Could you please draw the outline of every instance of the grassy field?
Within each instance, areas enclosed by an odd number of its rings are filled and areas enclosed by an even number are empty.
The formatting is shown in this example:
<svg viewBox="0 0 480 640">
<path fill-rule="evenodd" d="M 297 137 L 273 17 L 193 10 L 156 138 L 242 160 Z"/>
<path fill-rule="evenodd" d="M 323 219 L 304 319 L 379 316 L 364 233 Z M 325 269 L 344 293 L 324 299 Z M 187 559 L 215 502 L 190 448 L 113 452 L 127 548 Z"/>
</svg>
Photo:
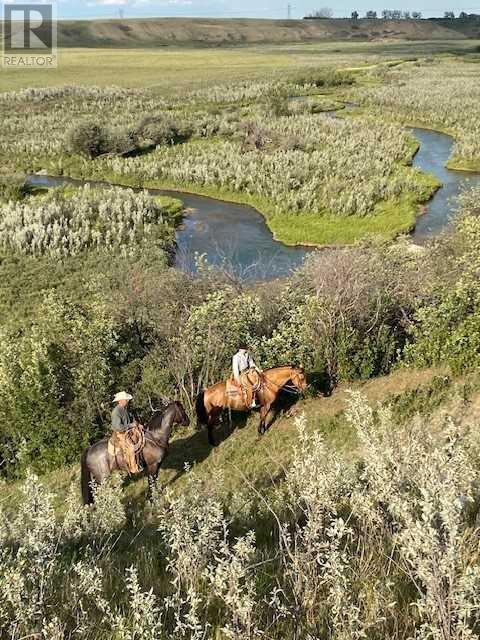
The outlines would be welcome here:
<svg viewBox="0 0 480 640">
<path fill-rule="evenodd" d="M 88 67 L 88 57 L 96 52 L 71 50 L 61 52 L 71 62 L 51 75 L 69 86 L 69 75 L 77 79 L 76 89 L 51 94 L 63 107 L 52 111 L 48 100 L 25 97 L 25 110 L 30 112 L 34 135 L 22 126 L 17 117 L 8 116 L 8 97 L 4 104 L 5 114 L 17 134 L 10 135 L 3 162 L 14 160 L 18 171 L 33 172 L 41 170 L 51 174 L 105 180 L 119 184 L 184 190 L 251 205 L 263 213 L 276 238 L 288 244 L 332 245 L 354 243 L 370 234 L 390 238 L 413 229 L 419 203 L 427 201 L 439 183 L 400 165 L 407 163 L 414 148 L 399 128 L 381 130 L 381 122 L 368 121 L 368 113 L 354 113 L 342 122 L 333 122 L 292 110 L 289 118 L 268 115 L 269 104 L 279 90 L 283 95 L 313 92 L 294 83 L 295 74 L 317 73 L 319 61 L 327 76 L 337 69 L 346 69 L 347 82 L 327 86 L 311 98 L 311 108 L 327 110 L 348 100 L 354 89 L 377 84 L 375 75 L 401 66 L 413 58 L 398 58 L 398 48 L 347 45 L 341 51 L 328 44 L 291 47 L 182 51 L 103 51 L 101 69 L 110 78 L 119 75 L 109 67 L 109 59 L 128 69 L 125 59 L 131 54 L 135 63 L 122 78 L 127 84 L 131 73 L 144 88 L 130 95 L 106 87 L 104 100 L 101 89 L 82 89 L 75 69 Z M 169 148 L 164 146 L 121 161 L 107 154 L 90 162 L 77 154 L 67 154 L 65 135 L 72 123 L 93 117 L 129 129 L 154 108 L 168 110 L 172 117 L 187 120 L 194 133 L 192 140 Z M 242 142 L 244 127 L 253 121 L 273 139 L 265 150 L 252 148 L 248 156 L 243 153 Z M 295 151 L 296 140 L 306 139 L 306 153 Z M 289 162 L 279 148 L 293 144 Z M 228 71 L 230 81 L 224 90 L 221 83 Z M 299 182 L 296 189 L 288 190 L 285 185 Z M 361 123 L 360 127 L 349 122 L 355 116 Z M 390 188 L 387 173 L 397 186 Z M 201 180 L 191 179 L 200 170 Z M 244 187 L 236 186 L 241 175 Z M 355 187 L 349 180 L 356 173 Z M 323 191 L 323 197 L 311 195 Z M 339 193 L 339 183 L 346 185 Z M 161 103 L 156 107 L 157 94 Z"/>
<path fill-rule="evenodd" d="M 17 90 L 27 87 L 59 86 L 67 84 L 109 86 L 113 84 L 124 87 L 155 87 L 161 92 L 165 91 L 169 93 L 208 86 L 214 83 L 259 78 L 273 70 L 278 73 L 306 64 L 315 63 L 315 54 L 302 53 L 287 55 L 282 50 L 255 48 L 247 49 L 169 49 L 165 50 L 151 49 L 124 49 L 120 50 L 98 49 L 61 49 L 59 53 L 58 68 L 49 70 L 2 71 L 2 90 Z"/>
<path fill-rule="evenodd" d="M 155 87 L 168 93 L 208 86 L 213 83 L 232 82 L 239 80 L 262 78 L 266 75 L 281 76 L 286 72 L 301 68 L 314 66 L 361 67 L 378 63 L 384 60 L 449 53 L 469 54 L 478 48 L 480 40 L 363 43 L 331 42 L 308 44 L 294 44 L 212 48 L 130 48 L 121 49 L 89 48 L 59 48 L 58 69 L 43 69 L 1 70 L 1 91 L 16 90 L 30 87 L 59 86 L 69 84 L 108 86 L 113 84 L 124 87 Z"/>
</svg>

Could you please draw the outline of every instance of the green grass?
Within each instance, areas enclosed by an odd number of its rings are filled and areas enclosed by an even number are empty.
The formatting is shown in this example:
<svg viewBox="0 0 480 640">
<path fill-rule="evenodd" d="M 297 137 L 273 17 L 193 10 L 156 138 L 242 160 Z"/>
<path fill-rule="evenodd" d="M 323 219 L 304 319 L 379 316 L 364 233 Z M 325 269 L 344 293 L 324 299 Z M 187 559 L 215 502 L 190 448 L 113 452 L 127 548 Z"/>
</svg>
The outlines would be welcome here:
<svg viewBox="0 0 480 640">
<path fill-rule="evenodd" d="M 154 87 L 161 91 L 176 92 L 239 80 L 263 78 L 276 74 L 280 77 L 284 72 L 315 64 L 329 63 L 334 59 L 341 63 L 341 57 L 330 53 L 327 48 L 324 54 L 325 60 L 315 52 L 301 48 L 286 55 L 282 47 L 251 46 L 238 49 L 222 48 L 204 49 L 91 49 L 59 49 L 58 67 L 54 69 L 30 69 L 14 70 L 2 69 L 2 90 L 17 90 L 27 87 L 60 86 L 69 84 L 106 86 L 115 85 L 126 87 Z"/>
<path fill-rule="evenodd" d="M 401 234 L 410 232 L 414 229 L 419 211 L 419 205 L 429 199 L 440 185 L 439 181 L 433 175 L 416 172 L 416 178 L 419 190 L 417 194 L 407 194 L 399 200 L 383 202 L 377 204 L 372 214 L 363 217 L 357 216 L 320 215 L 304 213 L 300 215 L 283 213 L 268 219 L 267 223 L 277 239 L 287 244 L 341 245 L 348 244 L 353 244 L 370 235 L 375 235 L 386 239 L 395 237 Z"/>
<path fill-rule="evenodd" d="M 424 397 L 438 398 L 440 392 L 442 402 L 448 399 L 444 389 L 452 389 L 452 380 L 439 386 L 438 382 L 445 373 L 442 369 L 409 370 L 401 369 L 389 375 L 364 382 L 347 383 L 338 387 L 330 397 L 315 396 L 302 399 L 291 409 L 279 414 L 269 431 L 261 438 L 257 434 L 258 415 L 254 413 L 246 419 L 239 413 L 230 425 L 227 414 L 214 432 L 219 446 L 213 450 L 208 444 L 205 430 L 196 431 L 193 426 L 186 428 L 177 428 L 159 477 L 163 486 L 170 486 L 181 492 L 186 478 L 184 472 L 185 462 L 191 466 L 197 478 L 207 480 L 219 472 L 224 474 L 220 493 L 225 495 L 245 488 L 248 481 L 267 490 L 275 480 L 280 478 L 292 459 L 293 448 L 297 441 L 297 433 L 294 422 L 295 416 L 303 412 L 307 418 L 309 431 L 320 431 L 328 446 L 336 450 L 347 459 L 357 458 L 359 454 L 356 435 L 345 415 L 349 389 L 357 389 L 374 405 L 383 401 L 402 409 L 402 415 L 410 416 Z M 41 480 L 56 494 L 55 506 L 59 514 L 63 511 L 67 494 L 72 483 L 79 486 L 79 476 L 78 465 L 47 473 Z M 125 499 L 130 511 L 143 505 L 147 486 L 145 478 L 125 480 Z M 3 486 L 3 501 L 10 509 L 16 504 L 19 494 L 19 482 L 13 482 Z M 431 405 L 432 410 L 440 404 L 439 400 Z"/>
<path fill-rule="evenodd" d="M 319 66 L 352 67 L 359 68 L 386 62 L 392 57 L 396 63 L 401 59 L 452 51 L 469 53 L 479 44 L 476 40 L 459 41 L 427 41 L 404 43 L 393 42 L 385 43 L 331 42 L 272 45 L 249 45 L 235 48 L 227 47 L 201 48 L 133 48 L 129 49 L 81 48 L 59 48 L 58 53 L 58 67 L 54 69 L 25 68 L 20 71 L 3 68 L 1 72 L 1 91 L 19 90 L 28 87 L 60 86 L 68 84 L 134 87 L 155 87 L 160 92 L 174 93 L 220 83 L 276 76 L 282 78 L 286 72 Z"/>
<path fill-rule="evenodd" d="M 469 159 L 453 157 L 447 162 L 446 167 L 449 169 L 457 171 L 474 172 L 480 172 L 480 159 Z"/>
<path fill-rule="evenodd" d="M 401 201 L 383 203 L 377 206 L 374 214 L 362 217 L 356 216 L 345 217 L 330 215 L 320 216 L 316 214 L 279 214 L 267 222 L 274 233 L 275 238 L 289 245 L 342 245 L 353 244 L 372 234 L 386 238 L 391 238 L 403 233 L 408 233 L 414 228 L 418 206 L 408 198 Z"/>
</svg>

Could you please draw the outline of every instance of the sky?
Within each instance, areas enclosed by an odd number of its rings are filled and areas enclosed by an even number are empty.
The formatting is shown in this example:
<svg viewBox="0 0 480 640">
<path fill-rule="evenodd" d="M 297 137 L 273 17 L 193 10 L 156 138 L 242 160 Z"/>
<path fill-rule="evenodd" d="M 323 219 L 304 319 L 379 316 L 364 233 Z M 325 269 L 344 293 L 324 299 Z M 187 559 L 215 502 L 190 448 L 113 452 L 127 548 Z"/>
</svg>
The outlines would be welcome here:
<svg viewBox="0 0 480 640">
<path fill-rule="evenodd" d="M 121 16 L 126 18 L 145 17 L 232 17 L 272 18 L 285 19 L 288 14 L 288 0 L 57 0 L 58 18 L 117 18 Z M 480 0 L 476 0 L 479 4 L 475 7 L 466 7 L 454 4 L 455 0 L 451 3 L 447 0 L 384 0 L 341 0 L 329 4 L 327 0 L 290 0 L 290 14 L 292 18 L 300 18 L 326 5 L 332 8 L 334 17 L 347 17 L 355 9 L 362 15 L 370 9 L 380 12 L 383 8 L 421 11 L 424 17 L 443 16 L 444 11 L 453 9 L 457 15 L 461 10 L 470 13 L 480 13 Z"/>
</svg>

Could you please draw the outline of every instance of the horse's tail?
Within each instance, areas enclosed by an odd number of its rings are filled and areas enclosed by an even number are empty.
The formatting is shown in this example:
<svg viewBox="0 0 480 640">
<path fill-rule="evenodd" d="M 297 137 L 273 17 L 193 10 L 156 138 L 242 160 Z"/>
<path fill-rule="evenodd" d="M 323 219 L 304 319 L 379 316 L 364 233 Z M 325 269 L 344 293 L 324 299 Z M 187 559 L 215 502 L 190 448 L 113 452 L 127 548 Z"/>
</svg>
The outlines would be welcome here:
<svg viewBox="0 0 480 640">
<path fill-rule="evenodd" d="M 81 459 L 81 487 L 83 500 L 84 504 L 93 504 L 93 496 L 91 486 L 91 475 L 87 464 L 87 460 L 88 448 L 83 453 Z"/>
<path fill-rule="evenodd" d="M 207 412 L 205 408 L 204 398 L 205 392 L 203 389 L 197 396 L 195 401 L 196 411 L 197 418 L 199 425 L 207 425 L 208 421 L 208 416 Z"/>
</svg>

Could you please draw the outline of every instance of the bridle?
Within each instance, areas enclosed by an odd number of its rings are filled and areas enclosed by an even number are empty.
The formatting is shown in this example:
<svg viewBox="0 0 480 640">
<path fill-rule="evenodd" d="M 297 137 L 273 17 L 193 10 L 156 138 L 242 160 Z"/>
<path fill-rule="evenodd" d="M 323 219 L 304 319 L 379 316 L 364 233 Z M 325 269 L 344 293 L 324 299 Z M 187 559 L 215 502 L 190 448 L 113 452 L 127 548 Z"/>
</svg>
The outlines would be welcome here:
<svg viewBox="0 0 480 640">
<path fill-rule="evenodd" d="M 144 433 L 145 437 L 149 440 L 155 445 L 167 451 L 169 447 L 169 438 L 156 438 L 150 430 L 145 430 Z M 178 422 L 179 423 L 184 419 L 182 415 L 179 415 L 179 406 L 175 401 L 175 415 L 173 419 L 172 426 Z"/>
<path fill-rule="evenodd" d="M 294 384 L 292 385 L 280 385 L 271 380 L 263 372 L 262 376 L 267 383 L 275 386 L 278 390 L 282 390 L 293 395 L 300 395 L 301 391 L 299 387 Z M 299 376 L 299 373 L 297 369 L 293 367 L 290 368 L 295 371 L 296 375 Z"/>
</svg>

